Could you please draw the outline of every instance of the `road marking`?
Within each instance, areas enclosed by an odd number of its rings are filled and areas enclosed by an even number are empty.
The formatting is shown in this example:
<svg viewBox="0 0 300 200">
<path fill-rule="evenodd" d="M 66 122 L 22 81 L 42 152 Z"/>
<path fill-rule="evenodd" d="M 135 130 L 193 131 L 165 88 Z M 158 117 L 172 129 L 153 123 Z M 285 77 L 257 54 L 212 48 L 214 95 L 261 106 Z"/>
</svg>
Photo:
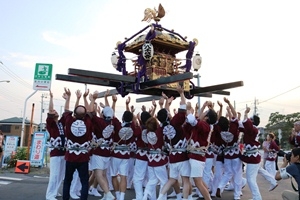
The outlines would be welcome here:
<svg viewBox="0 0 300 200">
<path fill-rule="evenodd" d="M 11 183 L 10 181 L 0 181 L 0 185 L 7 185 Z"/>
<path fill-rule="evenodd" d="M 35 178 L 50 178 L 47 176 L 32 176 Z"/>
<path fill-rule="evenodd" d="M 6 185 L 13 183 L 15 181 L 20 181 L 24 179 L 11 177 L 0 176 L 0 187 Z"/>
<path fill-rule="evenodd" d="M 19 178 L 7 177 L 1 176 L 0 175 L 0 179 L 9 180 L 16 181 L 20 181 L 24 179 Z"/>
</svg>

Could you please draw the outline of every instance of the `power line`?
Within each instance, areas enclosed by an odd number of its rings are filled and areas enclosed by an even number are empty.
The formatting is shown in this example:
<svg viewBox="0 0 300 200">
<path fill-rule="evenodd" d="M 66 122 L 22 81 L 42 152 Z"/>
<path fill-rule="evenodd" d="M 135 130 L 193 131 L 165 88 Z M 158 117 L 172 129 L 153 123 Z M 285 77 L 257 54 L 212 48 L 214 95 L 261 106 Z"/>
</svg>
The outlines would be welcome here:
<svg viewBox="0 0 300 200">
<path fill-rule="evenodd" d="M 21 85 L 31 89 L 33 87 L 30 84 L 16 74 L 11 70 L 4 64 L 3 63 L 1 60 L 0 63 L 3 67 L 4 65 L 4 68 L 0 68 L 0 69 L 8 74 L 8 75 L 21 84 Z"/>
<path fill-rule="evenodd" d="M 298 86 L 296 87 L 291 89 L 287 91 L 273 97 L 268 99 L 261 102 L 260 103 L 260 104 L 268 101 L 280 96 L 285 94 L 296 89 L 300 87 L 300 86 Z"/>
</svg>

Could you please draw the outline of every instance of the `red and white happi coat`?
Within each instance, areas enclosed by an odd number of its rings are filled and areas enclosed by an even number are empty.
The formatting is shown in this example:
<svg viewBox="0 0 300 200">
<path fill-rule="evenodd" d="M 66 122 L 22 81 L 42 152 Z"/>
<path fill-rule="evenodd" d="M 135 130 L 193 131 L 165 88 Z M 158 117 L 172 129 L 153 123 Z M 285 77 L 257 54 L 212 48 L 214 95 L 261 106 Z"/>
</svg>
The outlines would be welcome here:
<svg viewBox="0 0 300 200">
<path fill-rule="evenodd" d="M 259 133 L 258 128 L 254 125 L 253 125 L 252 121 L 248 118 L 242 122 L 242 125 L 243 127 L 241 131 L 245 132 L 244 133 L 243 140 L 244 145 L 244 149 L 242 154 L 240 157 L 243 162 L 252 164 L 256 164 L 260 163 L 261 159 L 261 156 L 259 152 L 260 145 L 259 138 Z"/>
<path fill-rule="evenodd" d="M 221 131 L 220 134 L 223 141 L 222 142 L 224 158 L 227 159 L 233 159 L 238 158 L 240 154 L 239 141 L 239 128 L 238 119 L 236 118 L 230 120 L 230 123 L 228 131 Z"/>
</svg>

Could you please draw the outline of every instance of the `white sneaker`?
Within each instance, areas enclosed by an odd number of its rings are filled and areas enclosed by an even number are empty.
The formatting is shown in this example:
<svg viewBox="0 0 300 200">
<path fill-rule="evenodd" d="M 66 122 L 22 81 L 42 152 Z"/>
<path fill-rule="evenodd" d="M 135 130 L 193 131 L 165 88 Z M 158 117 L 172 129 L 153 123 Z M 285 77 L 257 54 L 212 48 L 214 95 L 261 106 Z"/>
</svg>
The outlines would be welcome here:
<svg viewBox="0 0 300 200">
<path fill-rule="evenodd" d="M 80 197 L 73 193 L 70 193 L 70 197 L 73 199 L 80 199 Z"/>
<path fill-rule="evenodd" d="M 224 189 L 226 191 L 233 191 L 234 189 L 233 184 L 227 184 Z"/>
<path fill-rule="evenodd" d="M 176 193 L 174 189 L 171 194 L 170 192 L 169 196 L 168 194 L 167 197 L 176 197 Z"/>
<path fill-rule="evenodd" d="M 57 193 L 56 197 L 61 197 L 62 195 L 63 194 Z"/>
<path fill-rule="evenodd" d="M 89 193 L 87 194 L 92 195 L 98 197 L 99 197 L 103 196 L 98 192 L 96 188 L 93 188 L 87 192 Z"/>
<path fill-rule="evenodd" d="M 110 193 L 109 192 L 106 196 L 106 200 L 115 200 L 116 198 Z"/>
<path fill-rule="evenodd" d="M 277 185 L 271 185 L 269 189 L 269 191 L 273 191 L 278 185 L 278 183 L 275 184 Z"/>
</svg>

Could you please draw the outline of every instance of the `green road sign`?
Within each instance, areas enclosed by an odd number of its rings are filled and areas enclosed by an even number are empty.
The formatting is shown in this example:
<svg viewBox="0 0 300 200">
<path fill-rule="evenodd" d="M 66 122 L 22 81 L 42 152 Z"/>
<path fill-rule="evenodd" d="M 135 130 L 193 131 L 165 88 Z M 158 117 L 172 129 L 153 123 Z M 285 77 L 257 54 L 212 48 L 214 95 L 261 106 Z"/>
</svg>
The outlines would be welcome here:
<svg viewBox="0 0 300 200">
<path fill-rule="evenodd" d="M 34 80 L 33 89 L 36 90 L 47 90 L 51 89 L 52 70 L 52 64 L 50 64 L 36 63 L 35 71 L 34 76 Z"/>
</svg>

